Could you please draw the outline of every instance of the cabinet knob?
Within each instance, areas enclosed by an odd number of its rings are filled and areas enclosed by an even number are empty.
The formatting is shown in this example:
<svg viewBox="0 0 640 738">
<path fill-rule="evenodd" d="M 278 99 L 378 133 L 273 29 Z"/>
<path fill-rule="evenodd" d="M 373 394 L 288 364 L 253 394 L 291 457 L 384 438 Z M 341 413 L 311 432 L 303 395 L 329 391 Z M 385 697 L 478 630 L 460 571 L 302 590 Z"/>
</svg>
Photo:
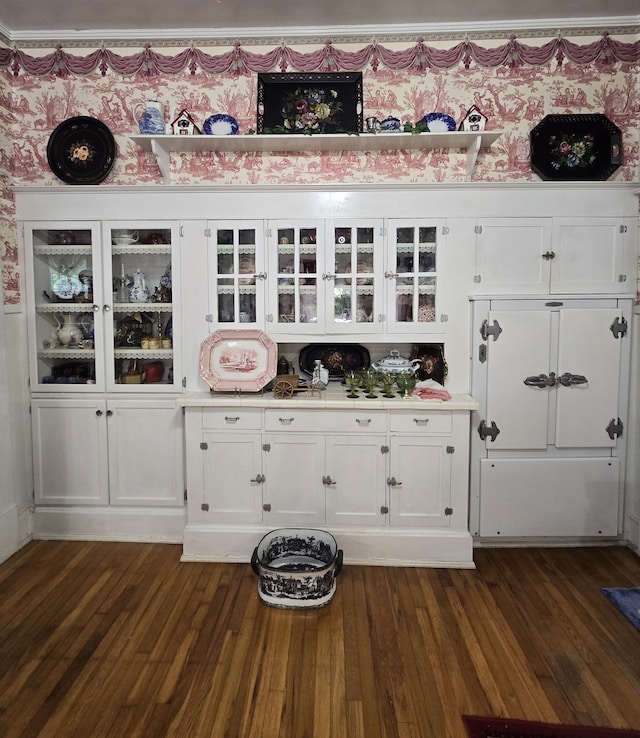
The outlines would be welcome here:
<svg viewBox="0 0 640 738">
<path fill-rule="evenodd" d="M 271 512 L 271 505 L 270 503 L 266 503 L 264 504 L 263 505 L 263 511 L 267 512 Z"/>
<path fill-rule="evenodd" d="M 391 476 L 393 477 L 387 478 L 387 484 L 392 487 L 398 487 L 402 486 L 402 482 L 398 482 L 395 477 Z"/>
<path fill-rule="evenodd" d="M 103 415 L 103 411 L 101 410 L 96 410 L 96 413 L 95 413 L 97 417 L 101 417 Z"/>
<path fill-rule="evenodd" d="M 332 480 L 331 476 L 327 475 L 322 477 L 322 481 L 325 486 L 334 486 L 336 485 L 336 481 Z"/>
<path fill-rule="evenodd" d="M 93 304 L 92 307 L 93 312 L 96 313 L 100 312 L 100 306 L 96 304 Z"/>
<path fill-rule="evenodd" d="M 104 312 L 109 312 L 111 309 L 110 305 L 106 304 L 103 307 Z"/>
</svg>

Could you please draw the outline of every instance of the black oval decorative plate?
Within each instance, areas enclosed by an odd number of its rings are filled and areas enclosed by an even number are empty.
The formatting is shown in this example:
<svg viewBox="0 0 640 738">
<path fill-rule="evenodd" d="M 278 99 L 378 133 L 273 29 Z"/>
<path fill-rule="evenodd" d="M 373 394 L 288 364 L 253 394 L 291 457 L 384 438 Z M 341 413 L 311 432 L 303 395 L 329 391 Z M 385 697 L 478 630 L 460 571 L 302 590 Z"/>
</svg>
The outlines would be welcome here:
<svg viewBox="0 0 640 738">
<path fill-rule="evenodd" d="M 622 134 L 620 129 L 603 114 L 569 114 L 567 115 L 548 115 L 530 132 L 531 163 L 532 168 L 543 180 L 570 181 L 606 180 L 622 165 Z"/>
<path fill-rule="evenodd" d="M 320 360 L 329 373 L 329 379 L 339 381 L 343 380 L 346 372 L 370 368 L 370 356 L 368 350 L 363 346 L 356 344 L 309 344 L 299 352 L 299 367 L 301 371 L 309 376 L 313 375 L 314 364 L 315 360 Z"/>
<path fill-rule="evenodd" d="M 113 166 L 116 151 L 114 138 L 108 127 L 99 120 L 88 116 L 78 116 L 69 119 L 58 125 L 49 138 L 47 149 L 47 160 L 52 171 L 60 179 L 70 184 L 97 184 L 104 180 Z"/>
</svg>

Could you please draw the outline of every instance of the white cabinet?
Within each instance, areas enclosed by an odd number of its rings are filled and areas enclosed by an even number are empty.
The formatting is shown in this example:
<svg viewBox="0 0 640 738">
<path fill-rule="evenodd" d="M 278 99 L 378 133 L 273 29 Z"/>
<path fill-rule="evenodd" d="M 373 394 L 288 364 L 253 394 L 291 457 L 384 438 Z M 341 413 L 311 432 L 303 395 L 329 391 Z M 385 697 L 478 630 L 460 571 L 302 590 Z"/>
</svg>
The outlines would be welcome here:
<svg viewBox="0 0 640 738">
<path fill-rule="evenodd" d="M 276 220 L 267 222 L 268 270 L 268 298 L 267 318 L 270 333 L 280 333 L 310 335 L 322 334 L 325 330 L 325 319 L 324 302 L 325 292 L 322 277 L 325 262 L 324 225 L 322 220 L 309 219 L 305 220 Z"/>
<path fill-rule="evenodd" d="M 475 461 L 472 465 L 472 530 L 482 536 L 616 536 L 618 529 L 627 408 L 630 300 L 611 298 L 594 299 L 532 300 L 477 300 L 474 305 L 473 391 L 480 401 L 473 442 Z"/>
<path fill-rule="evenodd" d="M 263 491 L 263 522 L 272 527 L 311 527 L 322 526 L 325 521 L 325 493 L 324 489 L 325 467 L 325 436 L 313 433 L 303 434 L 295 432 L 287 434 L 267 433 L 265 437 L 264 471 L 266 479 Z"/>
<path fill-rule="evenodd" d="M 400 220 L 392 219 L 388 224 L 387 263 L 385 274 L 387 285 L 386 317 L 387 323 L 386 330 L 390 333 L 423 333 L 440 329 L 438 285 L 438 251 L 443 248 L 445 236 L 445 220 L 406 219 Z"/>
<path fill-rule="evenodd" d="M 184 459 L 183 418 L 173 399 L 155 398 L 146 398 L 112 398 L 107 401 L 106 408 L 108 439 L 109 481 L 109 500 L 111 505 L 120 505 L 154 507 L 184 507 Z"/>
<path fill-rule="evenodd" d="M 34 500 L 36 505 L 101 505 L 108 504 L 109 493 L 107 443 L 106 407 L 102 399 L 71 398 L 66 400 L 44 399 L 32 401 L 32 427 L 34 451 Z"/>
<path fill-rule="evenodd" d="M 173 295 L 179 288 L 178 229 L 175 223 L 160 221 L 95 222 L 65 221 L 34 222 L 24 223 L 27 276 L 30 370 L 32 392 L 92 393 L 105 391 L 122 392 L 175 392 L 181 379 L 181 349 L 179 332 L 173 333 L 173 324 L 180 325 L 179 294 Z"/>
<path fill-rule="evenodd" d="M 205 232 L 207 239 L 207 267 L 210 311 L 208 317 L 210 331 L 222 327 L 264 327 L 266 271 L 263 222 L 246 220 L 242 222 L 214 221 L 208 223 Z"/>
<path fill-rule="evenodd" d="M 337 535 L 351 560 L 423 564 L 445 560 L 468 566 L 471 560 L 470 537 L 467 526 L 469 410 L 476 405 L 466 395 L 449 410 L 445 403 L 431 405 L 417 400 L 380 401 L 370 410 L 367 401 L 345 401 L 346 389 L 331 385 L 321 398 L 289 401 L 268 396 L 244 397 L 234 404 L 234 398 L 188 393 L 177 401 L 186 408 L 187 502 L 188 522 L 185 530 L 184 555 L 187 559 L 246 560 L 261 534 L 275 527 L 326 527 Z"/>
<path fill-rule="evenodd" d="M 444 219 L 318 219 L 301 219 L 253 221 L 209 221 L 206 226 L 209 312 L 206 317 L 211 331 L 224 327 L 257 327 L 274 336 L 294 340 L 298 337 L 312 338 L 323 335 L 355 335 L 418 334 L 442 331 L 439 291 L 443 276 L 438 271 L 438 251 L 444 248 L 447 227 Z"/>
<path fill-rule="evenodd" d="M 51 398 L 32 399 L 32 419 L 34 450 L 35 505 L 75 506 L 90 505 L 183 506 L 184 477 L 183 470 L 182 415 L 174 400 L 154 399 Z"/>
<path fill-rule="evenodd" d="M 629 236 L 632 230 L 630 218 L 586 218 L 504 218 L 479 220 L 476 226 L 476 274 L 474 278 L 476 294 L 508 294 L 512 295 L 535 294 L 618 294 L 634 292 L 634 247 Z"/>
<path fill-rule="evenodd" d="M 384 434 L 354 434 L 328 435 L 326 439 L 326 522 L 330 525 L 384 526 L 386 522 L 387 454 L 385 450 L 387 440 Z"/>
<path fill-rule="evenodd" d="M 451 513 L 450 503 L 451 493 L 451 452 L 450 439 L 428 438 L 421 436 L 392 436 L 390 440 L 390 468 L 388 480 L 389 490 L 389 509 L 391 525 L 406 526 L 448 526 Z"/>
</svg>

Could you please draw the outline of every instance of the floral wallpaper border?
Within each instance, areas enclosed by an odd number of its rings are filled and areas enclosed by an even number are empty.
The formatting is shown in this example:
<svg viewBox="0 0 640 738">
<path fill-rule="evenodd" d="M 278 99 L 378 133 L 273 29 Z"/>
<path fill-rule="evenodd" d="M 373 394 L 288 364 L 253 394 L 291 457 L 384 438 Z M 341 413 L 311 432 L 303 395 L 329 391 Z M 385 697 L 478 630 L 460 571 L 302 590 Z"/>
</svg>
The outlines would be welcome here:
<svg viewBox="0 0 640 738">
<path fill-rule="evenodd" d="M 91 115 L 105 121 L 114 135 L 119 155 L 107 183 L 116 186 L 161 184 L 161 176 L 153 156 L 136 145 L 129 136 L 138 130 L 131 108 L 148 98 L 162 100 L 166 120 L 183 107 L 195 115 L 199 125 L 209 114 L 223 111 L 235 117 L 243 134 L 256 126 L 256 73 L 263 71 L 364 71 L 367 79 L 363 103 L 365 115 L 415 121 L 430 110 L 443 111 L 458 120 L 473 102 L 504 133 L 494 146 L 480 154 L 473 179 L 479 182 L 523 182 L 536 180 L 529 162 L 529 132 L 545 115 L 555 113 L 603 113 L 624 131 L 625 162 L 614 178 L 618 181 L 637 182 L 640 171 L 640 135 L 637 124 L 640 114 L 640 38 L 636 31 L 616 40 L 611 29 L 577 43 L 559 36 L 527 44 L 514 38 L 440 39 L 438 47 L 427 44 L 423 38 L 377 41 L 362 37 L 355 43 L 317 39 L 312 45 L 298 39 L 298 51 L 283 40 L 277 45 L 239 43 L 172 46 L 163 53 L 142 41 L 112 44 L 120 50 L 85 46 L 74 55 L 61 47 L 30 47 L 31 52 L 0 46 L 0 257 L 5 310 L 20 309 L 23 300 L 12 185 L 62 186 L 50 170 L 45 157 L 47 140 L 56 125 L 74 115 Z M 271 154 L 198 152 L 171 156 L 172 176 L 178 186 L 210 182 L 214 170 L 217 184 L 274 184 L 344 182 L 356 184 L 462 182 L 465 178 L 465 158 L 453 150 L 395 152 Z"/>
<path fill-rule="evenodd" d="M 35 76 L 51 75 L 64 77 L 70 74 L 87 75 L 97 70 L 104 76 L 110 70 L 119 74 L 174 75 L 188 69 L 194 75 L 198 69 L 210 73 L 229 73 L 266 72 L 275 70 L 308 72 L 357 71 L 368 65 L 375 71 L 381 66 L 393 70 L 449 69 L 462 63 L 468 69 L 473 62 L 483 67 L 544 65 L 554 60 L 560 65 L 567 60 L 583 65 L 589 64 L 638 63 L 640 56 L 640 40 L 628 42 L 614 39 L 606 31 L 599 40 L 580 45 L 560 36 L 538 46 L 522 43 L 512 35 L 506 43 L 495 47 L 484 47 L 467 38 L 446 50 L 426 45 L 423 38 L 403 50 L 393 50 L 374 41 L 357 50 L 349 51 L 338 48 L 328 39 L 320 49 L 308 52 L 297 51 L 283 43 L 264 53 L 251 52 L 236 41 L 231 50 L 218 54 L 207 53 L 193 45 L 174 55 L 168 55 L 153 51 L 150 44 L 146 44 L 143 50 L 129 55 L 121 55 L 103 46 L 84 56 L 69 54 L 59 45 L 49 54 L 34 56 L 16 48 L 0 48 L 0 69 L 9 69 L 16 76 L 22 72 Z"/>
</svg>

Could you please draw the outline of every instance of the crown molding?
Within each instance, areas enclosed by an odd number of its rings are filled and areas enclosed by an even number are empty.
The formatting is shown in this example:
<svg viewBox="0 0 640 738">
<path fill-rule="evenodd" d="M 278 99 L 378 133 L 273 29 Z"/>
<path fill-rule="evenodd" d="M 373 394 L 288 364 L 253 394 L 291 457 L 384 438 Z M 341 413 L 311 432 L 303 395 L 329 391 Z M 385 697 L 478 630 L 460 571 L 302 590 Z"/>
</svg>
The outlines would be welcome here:
<svg viewBox="0 0 640 738">
<path fill-rule="evenodd" d="M 274 43 L 323 43 L 328 39 L 344 42 L 382 41 L 405 41 L 420 38 L 427 40 L 448 40 L 462 38 L 503 38 L 513 35 L 522 37 L 603 35 L 638 35 L 640 31 L 640 15 L 631 16 L 458 23 L 375 25 L 274 28 L 267 27 L 206 29 L 202 28 L 170 29 L 127 29 L 81 30 L 12 31 L 0 21 L 0 38 L 9 46 L 34 47 L 48 46 L 83 47 L 108 43 L 113 46 L 137 46 L 152 43 L 156 46 L 211 45 L 257 45 Z"/>
</svg>

